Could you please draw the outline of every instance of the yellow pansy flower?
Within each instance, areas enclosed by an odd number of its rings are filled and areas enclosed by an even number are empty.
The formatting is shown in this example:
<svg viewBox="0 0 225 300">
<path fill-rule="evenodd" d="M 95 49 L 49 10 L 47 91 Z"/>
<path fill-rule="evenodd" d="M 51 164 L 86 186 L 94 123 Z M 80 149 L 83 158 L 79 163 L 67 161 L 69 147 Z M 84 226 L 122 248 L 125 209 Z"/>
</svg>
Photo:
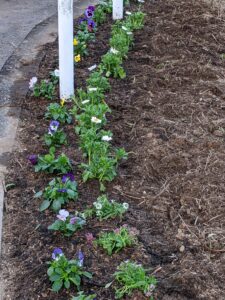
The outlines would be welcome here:
<svg viewBox="0 0 225 300">
<path fill-rule="evenodd" d="M 80 62 L 81 58 L 80 54 L 76 55 L 74 59 L 75 59 L 75 62 Z"/>
<path fill-rule="evenodd" d="M 65 103 L 65 98 L 62 98 L 60 101 L 60 105 L 63 107 Z"/>
<path fill-rule="evenodd" d="M 78 44 L 78 40 L 75 38 L 74 37 L 73 44 L 75 46 L 79 45 Z"/>
</svg>

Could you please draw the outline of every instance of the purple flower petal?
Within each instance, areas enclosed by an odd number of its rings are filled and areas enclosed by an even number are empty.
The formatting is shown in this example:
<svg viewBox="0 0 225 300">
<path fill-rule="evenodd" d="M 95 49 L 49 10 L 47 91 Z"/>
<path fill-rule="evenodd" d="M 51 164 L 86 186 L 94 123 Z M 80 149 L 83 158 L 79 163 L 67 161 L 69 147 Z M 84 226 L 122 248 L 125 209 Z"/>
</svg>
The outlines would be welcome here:
<svg viewBox="0 0 225 300">
<path fill-rule="evenodd" d="M 60 124 L 58 121 L 53 120 L 53 121 L 50 122 L 49 129 L 48 133 L 51 135 L 55 133 L 57 131 Z"/>
<path fill-rule="evenodd" d="M 55 248 L 52 254 L 52 259 L 56 260 L 58 256 L 62 256 L 63 254 L 63 253 L 62 249 L 58 248 Z"/>
<path fill-rule="evenodd" d="M 79 250 L 78 255 L 78 260 L 79 260 L 78 264 L 81 268 L 83 266 L 84 260 L 84 255 L 81 250 Z"/>
<path fill-rule="evenodd" d="M 67 191 L 67 189 L 63 188 L 62 189 L 58 189 L 57 192 L 62 193 L 66 193 Z"/>
<path fill-rule="evenodd" d="M 88 20 L 86 18 L 82 18 L 80 19 L 79 19 L 78 23 L 80 24 Z"/>
<path fill-rule="evenodd" d="M 69 173 L 65 174 L 62 178 L 62 183 L 66 183 L 66 182 L 68 179 L 72 182 L 76 181 L 75 180 L 75 176 L 71 173 Z"/>
<path fill-rule="evenodd" d="M 96 25 L 94 21 L 91 19 L 89 19 L 88 22 L 88 26 L 92 29 L 94 29 Z"/>
<path fill-rule="evenodd" d="M 93 11 L 94 12 L 95 10 L 95 6 L 90 5 L 90 7 L 89 5 L 87 9 Z"/>
<path fill-rule="evenodd" d="M 72 217 L 70 220 L 70 224 L 74 225 L 79 219 L 78 217 Z"/>
<path fill-rule="evenodd" d="M 85 12 L 85 14 L 88 19 L 93 17 L 94 13 L 92 10 L 86 9 Z"/>
<path fill-rule="evenodd" d="M 31 163 L 32 165 L 36 165 L 38 162 L 38 156 L 36 155 L 30 155 L 29 154 L 28 159 Z"/>
</svg>

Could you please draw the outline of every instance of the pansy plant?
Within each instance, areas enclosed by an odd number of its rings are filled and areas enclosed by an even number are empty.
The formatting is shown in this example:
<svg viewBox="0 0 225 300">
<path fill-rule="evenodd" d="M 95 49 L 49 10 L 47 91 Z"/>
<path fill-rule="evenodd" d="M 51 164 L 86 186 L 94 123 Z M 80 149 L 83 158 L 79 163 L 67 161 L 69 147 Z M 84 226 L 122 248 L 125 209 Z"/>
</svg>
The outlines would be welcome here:
<svg viewBox="0 0 225 300">
<path fill-rule="evenodd" d="M 83 219 L 77 216 L 73 215 L 70 214 L 67 210 L 63 209 L 61 209 L 58 214 L 57 216 L 57 220 L 51 225 L 48 228 L 49 230 L 58 231 L 63 233 L 63 235 L 68 237 L 70 236 L 78 230 L 82 228 L 86 223 L 85 219 Z"/>
<path fill-rule="evenodd" d="M 50 77 L 53 84 L 56 85 L 59 83 L 59 79 L 60 73 L 58 69 L 54 69 L 56 70 L 50 72 Z"/>
<path fill-rule="evenodd" d="M 145 270 L 141 264 L 138 264 L 134 262 L 127 261 L 121 263 L 114 274 L 115 279 L 118 284 L 118 286 L 116 289 L 115 299 L 120 299 L 124 297 L 126 295 L 130 297 L 131 297 L 131 295 L 134 290 L 138 290 L 144 293 L 146 297 L 152 297 L 149 299 L 152 299 L 153 292 L 156 286 L 157 282 L 156 278 L 154 276 L 150 276 L 147 274 L 147 270 Z"/>
<path fill-rule="evenodd" d="M 72 169 L 72 167 L 69 158 L 64 154 L 63 153 L 61 154 L 57 157 L 55 155 L 55 149 L 56 148 L 52 147 L 49 149 L 49 153 L 43 156 L 38 156 L 37 162 L 35 165 L 35 172 L 39 172 L 42 171 L 48 173 L 66 173 Z"/>
<path fill-rule="evenodd" d="M 109 80 L 100 73 L 101 72 L 96 71 L 92 73 L 87 80 L 88 87 L 93 87 L 97 88 L 101 91 L 103 92 L 111 90 L 110 89 L 110 85 Z"/>
<path fill-rule="evenodd" d="M 52 256 L 52 260 L 49 264 L 49 269 L 48 267 L 47 273 L 52 284 L 52 291 L 57 292 L 63 288 L 69 289 L 70 287 L 75 285 L 78 290 L 80 289 L 81 281 L 81 280 L 83 276 L 91 279 L 92 277 L 91 273 L 87 272 L 83 270 L 83 264 L 84 258 L 83 253 L 79 252 L 78 258 L 70 260 L 67 259 L 63 252 L 60 248 L 56 248 L 53 252 Z"/>
<path fill-rule="evenodd" d="M 124 22 L 124 26 L 128 27 L 131 31 L 133 30 L 137 30 L 143 28 L 144 24 L 144 19 L 146 14 L 140 11 L 137 12 L 129 14 Z"/>
<path fill-rule="evenodd" d="M 56 120 L 63 124 L 64 123 L 68 123 L 69 125 L 72 121 L 72 118 L 70 114 L 67 110 L 66 107 L 61 105 L 57 103 L 51 103 L 47 108 L 47 113 L 46 111 L 45 117 L 48 119 Z"/>
<path fill-rule="evenodd" d="M 40 211 L 43 211 L 50 207 L 52 209 L 56 212 L 60 210 L 62 206 L 70 201 L 72 201 L 77 200 L 78 196 L 77 188 L 77 184 L 75 180 L 73 175 L 69 173 L 68 175 L 64 175 L 61 180 L 61 178 L 56 178 L 50 181 L 48 185 L 43 192 L 39 192 L 35 195 L 36 199 L 38 197 L 42 197 L 45 199 L 42 203 L 40 207 Z M 70 221 L 70 219 L 67 220 Z"/>
<path fill-rule="evenodd" d="M 74 297 L 70 300 L 93 300 L 97 299 L 96 296 L 96 294 L 86 296 L 82 290 L 81 292 L 79 292 L 77 296 Z"/>
<path fill-rule="evenodd" d="M 36 83 L 33 88 L 33 95 L 36 97 L 41 97 L 48 98 L 46 99 L 52 100 L 55 95 L 55 86 L 53 82 L 49 80 L 41 80 L 40 84 Z"/>
<path fill-rule="evenodd" d="M 48 133 L 44 135 L 44 140 L 46 145 L 49 146 L 57 146 L 68 143 L 67 142 L 66 137 L 66 135 L 61 128 L 60 131 L 58 128 L 60 124 L 58 121 L 52 120 L 54 121 L 51 121 L 49 126 Z"/>
<path fill-rule="evenodd" d="M 88 163 L 82 163 L 80 166 L 84 171 L 82 175 L 84 183 L 85 182 L 90 179 L 98 179 L 100 184 L 100 190 L 104 192 L 105 190 L 105 182 L 110 182 L 116 177 L 117 173 L 117 168 L 118 164 L 121 159 L 127 159 L 127 155 L 126 151 L 122 148 L 116 149 L 114 153 L 109 151 L 109 146 L 108 142 L 102 141 L 102 143 L 97 143 L 93 145 L 95 146 L 92 150 L 91 156 L 88 157 Z"/>
<path fill-rule="evenodd" d="M 137 241 L 135 237 L 132 233 L 130 233 L 129 229 L 125 227 L 120 227 L 122 228 L 118 228 L 111 232 L 101 233 L 99 237 L 95 242 L 95 243 L 103 248 L 107 253 L 110 257 L 113 253 L 116 253 L 120 251 L 125 247 L 129 247 L 137 243 Z"/>
<path fill-rule="evenodd" d="M 129 207 L 128 203 L 121 203 L 117 202 L 114 200 L 109 200 L 106 195 L 101 195 L 103 196 L 98 197 L 96 202 L 93 203 L 93 207 L 94 206 L 92 210 L 93 213 L 100 221 L 112 218 L 120 217 L 121 218 L 125 212 L 129 209 Z"/>
<path fill-rule="evenodd" d="M 101 73 L 105 73 L 106 77 L 122 78 L 120 79 L 122 79 L 126 77 L 126 75 L 125 71 L 122 66 L 122 58 L 118 55 L 111 52 L 107 52 L 102 58 L 102 61 L 100 65 L 99 64 L 99 69 Z"/>
</svg>

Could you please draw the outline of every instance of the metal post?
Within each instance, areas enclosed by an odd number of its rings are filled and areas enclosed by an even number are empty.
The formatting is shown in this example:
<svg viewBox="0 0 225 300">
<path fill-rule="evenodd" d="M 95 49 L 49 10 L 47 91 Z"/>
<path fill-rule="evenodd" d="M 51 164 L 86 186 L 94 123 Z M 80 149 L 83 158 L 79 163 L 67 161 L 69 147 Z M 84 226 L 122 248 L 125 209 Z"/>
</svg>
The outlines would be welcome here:
<svg viewBox="0 0 225 300">
<path fill-rule="evenodd" d="M 113 20 L 115 20 L 122 19 L 123 17 L 123 0 L 113 0 Z"/>
<path fill-rule="evenodd" d="M 67 99 L 74 95 L 74 64 L 73 41 L 73 0 L 58 0 L 58 28 L 59 50 L 59 60 L 60 82 L 60 99 L 64 98 Z"/>
</svg>

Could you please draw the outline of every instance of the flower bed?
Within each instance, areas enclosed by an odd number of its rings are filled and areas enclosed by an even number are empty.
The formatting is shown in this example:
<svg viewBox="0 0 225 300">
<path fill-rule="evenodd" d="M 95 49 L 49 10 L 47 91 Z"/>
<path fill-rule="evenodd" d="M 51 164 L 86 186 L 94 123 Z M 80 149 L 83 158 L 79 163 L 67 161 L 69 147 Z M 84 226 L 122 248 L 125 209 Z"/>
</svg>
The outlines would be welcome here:
<svg viewBox="0 0 225 300">
<path fill-rule="evenodd" d="M 191 151 L 190 140 L 187 144 L 175 135 L 181 128 L 175 123 L 180 119 L 174 112 L 175 107 L 189 121 L 190 102 L 183 102 L 181 90 L 167 67 L 156 61 L 154 57 L 166 59 L 167 51 L 175 58 L 178 52 L 173 53 L 173 46 L 179 45 L 172 40 L 169 49 L 154 48 L 154 44 L 148 37 L 160 28 L 159 40 L 166 26 L 158 24 L 159 8 L 165 13 L 165 19 L 177 39 L 177 27 L 170 24 L 169 4 L 154 4 L 146 3 L 142 10 L 148 13 L 145 20 L 145 29 L 134 33 L 134 50 L 127 54 L 124 47 L 128 60 L 115 59 L 117 68 L 110 68 L 107 61 L 117 56 L 117 48 L 112 46 L 118 39 L 109 40 L 115 28 L 111 27 L 110 16 L 99 27 L 96 33 L 96 41 L 88 43 L 89 56 L 84 57 L 77 52 L 74 56 L 81 55 L 76 59 L 77 71 L 77 87 L 84 89 L 79 91 L 73 103 L 58 102 L 60 108 L 73 109 L 72 120 L 66 115 L 61 116 L 60 124 L 44 119 L 46 108 L 51 101 L 52 86 L 47 93 L 49 99 L 28 96 L 22 115 L 21 149 L 26 149 L 12 160 L 13 171 L 16 175 L 11 174 L 6 182 L 17 185 L 8 191 L 7 210 L 10 217 L 6 218 L 5 228 L 11 228 L 10 232 L 5 233 L 5 243 L 9 246 L 10 260 L 16 270 L 17 280 L 11 288 L 12 299 L 81 299 L 88 299 L 112 299 L 123 297 L 130 291 L 129 299 L 149 299 L 153 293 L 157 299 L 162 299 L 172 294 L 173 299 L 184 299 L 188 295 L 193 300 L 197 290 L 190 291 L 186 260 L 198 273 L 202 268 L 207 272 L 207 267 L 189 258 L 195 250 L 201 258 L 205 255 L 200 250 L 210 248 L 206 241 L 201 241 L 201 246 L 195 246 L 197 233 L 192 225 L 192 216 L 186 214 L 177 203 L 180 193 L 178 187 L 183 186 L 183 179 L 191 169 L 185 163 L 182 155 Z M 83 169 L 78 167 L 83 163 L 88 165 L 93 158 L 93 147 L 89 152 L 85 141 L 91 141 L 90 136 L 102 146 L 106 143 L 107 149 L 124 148 L 128 154 L 128 158 L 113 166 L 118 174 L 112 180 L 103 180 L 98 176 L 94 179 L 84 177 Z M 109 79 L 111 91 L 97 94 L 94 86 L 89 84 L 90 74 L 94 73 L 99 66 L 106 76 L 124 77 L 124 69 L 128 76 L 124 79 Z M 46 80 L 49 71 L 56 69 L 55 46 L 51 46 L 38 76 Z M 186 110 L 186 114 L 169 96 L 170 83 L 177 92 Z M 83 106 L 94 104 L 97 97 L 101 106 L 93 114 L 83 115 Z M 34 173 L 34 168 L 26 162 L 26 157 L 32 154 L 39 154 L 39 159 L 35 156 L 29 157 L 36 170 L 47 171 L 51 174 Z M 208 157 L 207 147 L 199 149 L 197 139 L 195 149 L 200 157 Z M 60 143 L 61 135 L 53 140 L 54 134 L 62 129 L 65 134 L 67 143 Z M 88 130 L 94 126 L 94 134 L 84 138 L 82 129 Z M 206 76 L 210 79 L 210 72 L 198 74 L 200 80 Z M 132 3 L 128 10 L 134 12 L 137 8 L 137 3 Z M 192 279 L 203 285 L 202 279 L 193 275 Z M 195 189 L 189 191 L 194 199 L 197 187 L 192 183 Z M 61 280 L 57 268 L 65 275 L 66 280 Z M 155 277 L 159 278 L 159 288 L 155 290 Z M 190 86 L 186 86 L 187 91 L 196 79 L 189 78 Z M 179 72 L 184 72 L 181 60 L 178 68 Z M 191 130 L 196 128 L 198 115 L 193 123 Z M 193 57 L 186 62 L 194 67 Z M 49 158 L 44 156 L 53 145 Z M 185 74 L 179 77 L 185 86 Z M 171 148 L 180 159 L 171 156 Z M 85 92 L 87 86 L 92 89 L 89 94 Z M 83 292 L 78 295 L 77 290 L 79 285 Z M 170 76 L 162 80 L 163 72 Z M 191 166 L 195 161 L 189 155 Z M 146 273 L 141 266 L 145 266 L 149 269 Z M 197 209 L 194 204 L 188 209 Z M 183 1 L 182 10 L 187 9 Z M 55 177 L 54 172 L 62 173 Z M 201 6 L 196 5 L 196 9 L 200 10 Z M 56 294 L 52 290 L 61 290 Z M 81 276 L 81 283 L 76 275 Z M 103 58 L 105 65 L 100 64 Z M 175 184 L 169 181 L 174 178 Z M 64 269 L 69 265 L 71 270 Z M 203 54 L 200 47 L 198 53 Z M 190 230 L 196 234 L 191 236 Z M 103 84 L 107 87 L 105 78 Z M 171 103 L 173 109 L 168 108 Z M 75 46 L 80 44 L 74 41 Z"/>
</svg>

